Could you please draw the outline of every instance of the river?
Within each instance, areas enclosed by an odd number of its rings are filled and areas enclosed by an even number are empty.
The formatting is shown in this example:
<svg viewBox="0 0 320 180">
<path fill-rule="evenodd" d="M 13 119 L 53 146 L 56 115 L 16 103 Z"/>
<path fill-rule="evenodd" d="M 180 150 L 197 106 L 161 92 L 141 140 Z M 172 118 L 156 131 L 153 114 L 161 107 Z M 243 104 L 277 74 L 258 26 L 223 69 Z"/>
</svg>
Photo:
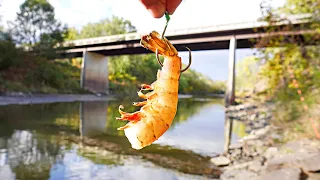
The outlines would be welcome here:
<svg viewBox="0 0 320 180">
<path fill-rule="evenodd" d="M 205 179 L 214 177 L 215 169 L 210 162 L 210 158 L 223 151 L 225 113 L 222 99 L 200 98 L 185 98 L 179 100 L 178 110 L 172 126 L 160 139 L 150 146 L 138 151 L 132 149 L 122 130 L 117 132 L 116 128 L 126 123 L 114 119 L 119 116 L 118 107 L 122 103 L 125 107 L 125 111 L 131 112 L 138 109 L 130 104 L 132 102 L 113 100 L 115 101 L 54 103 L 46 104 L 0 106 L 0 179 L 48 179 L 53 180 L 86 179 L 162 179 Z M 233 128 L 232 143 L 245 134 L 243 124 L 236 123 Z"/>
</svg>

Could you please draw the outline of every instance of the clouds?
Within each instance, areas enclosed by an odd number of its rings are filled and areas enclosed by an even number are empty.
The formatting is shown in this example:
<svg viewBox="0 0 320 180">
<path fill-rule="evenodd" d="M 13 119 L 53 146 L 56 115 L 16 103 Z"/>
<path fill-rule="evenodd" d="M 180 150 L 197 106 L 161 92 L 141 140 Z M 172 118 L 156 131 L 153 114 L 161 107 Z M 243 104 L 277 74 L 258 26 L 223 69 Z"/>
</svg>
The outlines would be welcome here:
<svg viewBox="0 0 320 180">
<path fill-rule="evenodd" d="M 147 32 L 154 30 L 161 31 L 164 26 L 165 22 L 164 18 L 158 19 L 152 18 L 148 11 L 142 6 L 138 0 L 48 0 L 55 8 L 57 18 L 70 26 L 79 28 L 84 25 L 90 22 L 96 22 L 100 20 L 114 15 L 123 17 L 132 21 L 133 25 L 137 27 L 138 31 Z M 180 29 L 193 27 L 208 26 L 218 24 L 226 24 L 234 22 L 249 21 L 255 21 L 260 15 L 259 0 L 207 0 L 184 0 L 178 8 L 172 18 L 168 30 L 173 29 Z M 19 8 L 19 5 L 25 0 L 4 0 L 1 10 L 4 20 L 13 20 Z M 281 5 L 286 0 L 277 0 L 276 5 Z"/>
</svg>

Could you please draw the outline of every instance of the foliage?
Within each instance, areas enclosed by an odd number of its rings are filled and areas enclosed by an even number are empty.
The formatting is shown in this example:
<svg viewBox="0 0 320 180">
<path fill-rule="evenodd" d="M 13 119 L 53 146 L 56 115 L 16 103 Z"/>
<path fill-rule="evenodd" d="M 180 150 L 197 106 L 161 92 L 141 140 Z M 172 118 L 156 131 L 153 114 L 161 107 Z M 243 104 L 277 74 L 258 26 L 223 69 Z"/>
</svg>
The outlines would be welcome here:
<svg viewBox="0 0 320 180">
<path fill-rule="evenodd" d="M 225 90 L 225 83 L 223 82 L 215 82 L 210 79 L 202 74 L 191 69 L 190 69 L 182 74 L 181 74 L 179 82 L 179 93 L 186 94 L 223 94 Z"/>
<path fill-rule="evenodd" d="M 250 56 L 245 58 L 238 63 L 237 62 L 236 73 L 236 90 L 240 93 L 248 92 L 251 93 L 257 91 L 261 91 L 262 88 L 257 86 L 258 83 L 259 85 L 261 80 L 259 76 L 260 67 L 259 60 L 258 58 L 254 56 Z"/>
<path fill-rule="evenodd" d="M 34 56 L 26 53 L 21 52 L 17 57 L 18 63 L 10 66 L 9 68 L 3 69 L 0 72 L 0 91 L 12 91 L 27 92 L 50 93 L 68 93 L 77 92 L 81 93 L 79 80 L 80 78 L 80 72 L 78 68 L 73 66 L 68 63 L 49 61 L 43 58 Z"/>
<path fill-rule="evenodd" d="M 68 34 L 66 38 L 68 40 L 72 40 L 79 39 L 79 35 L 80 37 L 78 30 L 77 29 L 72 27 L 73 28 L 68 28 Z"/>
<path fill-rule="evenodd" d="M 20 63 L 19 58 L 20 54 L 20 50 L 16 49 L 15 45 L 12 41 L 11 37 L 7 33 L 0 31 L 0 55 L 1 53 L 0 60 L 0 70 L 6 69 L 12 66 L 18 65 Z"/>
<path fill-rule="evenodd" d="M 320 11 L 319 13 L 320 6 L 320 2 L 317 0 L 287 0 L 285 5 L 281 10 L 288 14 L 296 14 L 307 13 L 311 13 L 314 15 L 311 17 L 319 17 Z"/>
<path fill-rule="evenodd" d="M 156 73 L 160 67 L 152 53 L 147 55 L 139 55 L 111 57 L 109 60 L 109 70 L 110 88 L 113 93 L 122 94 L 127 94 L 136 95 L 136 91 L 137 91 L 141 84 L 149 84 L 153 83 L 156 79 Z M 206 77 L 199 73 L 191 69 L 190 69 L 181 75 L 179 82 L 179 93 L 186 94 L 192 94 L 215 93 L 224 93 L 225 85 L 224 83 L 213 82 L 210 78 Z"/>
<path fill-rule="evenodd" d="M 0 60 L 0 91 L 38 92 L 45 93 L 55 93 L 62 92 L 66 93 L 75 92 L 81 92 L 79 85 L 80 73 L 79 68 L 72 66 L 68 63 L 52 62 L 48 60 L 57 57 L 56 50 L 54 47 L 57 43 L 63 42 L 66 35 L 66 29 L 59 21 L 55 19 L 54 9 L 47 0 L 27 0 L 20 6 L 20 10 L 15 21 L 10 23 L 9 33 L 0 31 L 0 51 L 1 55 Z M 17 49 L 17 45 L 21 47 Z M 26 49 L 33 51 L 25 51 Z"/>
<path fill-rule="evenodd" d="M 64 90 L 69 90 L 71 91 L 78 86 L 79 82 L 78 81 L 79 74 L 75 74 L 74 71 L 78 71 L 78 69 L 69 65 L 65 63 L 49 62 L 45 60 L 45 61 L 39 59 L 37 60 L 36 61 L 36 65 L 34 70 L 29 72 L 26 77 L 25 80 L 27 82 L 35 85 L 36 86 L 44 85 L 50 87 L 57 89 Z"/>
<path fill-rule="evenodd" d="M 79 32 L 74 28 L 69 28 L 69 34 L 68 39 L 71 40 L 85 38 L 114 35 L 119 34 L 123 34 L 132 32 L 136 32 L 136 28 L 132 25 L 130 21 L 116 16 L 114 16 L 110 19 L 104 19 L 98 22 L 94 23 L 90 23 L 82 27 L 81 31 Z"/>
<path fill-rule="evenodd" d="M 271 100 L 275 101 L 279 106 L 279 111 L 277 118 L 284 121 L 291 121 L 296 119 L 305 113 L 302 106 L 307 105 L 311 106 L 316 103 L 320 96 L 316 93 L 320 87 L 320 79 L 319 75 L 320 69 L 319 33 L 314 34 L 306 34 L 299 37 L 293 36 L 285 38 L 280 36 L 275 36 L 272 38 L 262 38 L 259 42 L 257 47 L 265 46 L 268 47 L 279 47 L 277 48 L 266 48 L 260 49 L 261 60 L 264 64 L 261 70 L 262 77 L 266 78 L 268 83 L 267 93 Z M 287 0 L 285 6 L 276 10 L 267 6 L 263 6 L 263 16 L 262 20 L 266 20 L 271 26 L 267 28 L 267 32 L 272 32 L 281 30 L 294 31 L 301 29 L 313 30 L 320 33 L 319 18 L 320 1 L 314 0 Z M 278 28 L 273 28 L 272 25 L 278 22 L 290 22 L 290 18 L 284 18 L 283 13 L 288 17 L 296 14 L 301 15 L 304 13 L 308 13 L 308 15 L 303 17 L 310 22 L 297 27 L 290 24 L 284 27 Z M 297 90 L 300 90 L 303 94 L 303 98 L 302 100 Z"/>
<path fill-rule="evenodd" d="M 37 55 L 49 58 L 54 58 L 56 54 L 51 52 L 54 52 L 54 46 L 58 43 L 63 42 L 67 32 L 67 28 L 62 25 L 59 21 L 55 19 L 55 15 L 53 6 L 46 0 L 26 0 L 20 7 L 20 11 L 17 15 L 16 20 L 9 23 L 10 31 L 17 44 L 23 46 L 37 54 Z"/>
</svg>

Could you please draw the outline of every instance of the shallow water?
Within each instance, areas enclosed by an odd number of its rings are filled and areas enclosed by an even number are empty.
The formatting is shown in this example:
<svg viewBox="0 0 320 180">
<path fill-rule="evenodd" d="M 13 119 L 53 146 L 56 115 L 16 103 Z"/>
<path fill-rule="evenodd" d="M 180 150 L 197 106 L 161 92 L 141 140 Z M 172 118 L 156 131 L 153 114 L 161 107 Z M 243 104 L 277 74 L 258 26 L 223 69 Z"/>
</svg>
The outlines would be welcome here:
<svg viewBox="0 0 320 180">
<path fill-rule="evenodd" d="M 115 130 L 126 123 L 114 119 L 119 116 L 118 109 L 119 104 L 124 104 L 125 111 L 132 112 L 138 108 L 131 106 L 131 102 L 112 101 L 108 102 L 86 102 L 25 105 L 13 105 L 0 107 L 0 179 L 50 179 L 54 180 L 67 179 L 175 179 L 204 179 L 214 177 L 215 169 L 210 162 L 210 157 L 222 152 L 224 140 L 224 108 L 221 100 L 213 99 L 201 99 L 190 98 L 179 100 L 178 112 L 170 129 L 154 144 L 139 151 L 132 149 L 123 132 Z M 232 141 L 238 140 L 238 135 L 243 135 L 243 126 L 235 123 Z"/>
</svg>

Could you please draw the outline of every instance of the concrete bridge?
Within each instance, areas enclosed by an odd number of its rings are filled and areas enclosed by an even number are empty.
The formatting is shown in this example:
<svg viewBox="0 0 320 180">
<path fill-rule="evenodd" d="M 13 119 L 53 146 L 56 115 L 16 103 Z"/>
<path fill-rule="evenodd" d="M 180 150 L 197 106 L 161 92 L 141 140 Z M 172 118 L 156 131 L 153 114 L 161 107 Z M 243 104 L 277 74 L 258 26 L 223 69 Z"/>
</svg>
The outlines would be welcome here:
<svg viewBox="0 0 320 180">
<path fill-rule="evenodd" d="M 300 35 L 306 32 L 304 30 L 292 32 L 284 31 L 279 31 L 272 34 L 266 33 L 264 28 L 269 25 L 265 22 L 257 22 L 247 22 L 221 25 L 175 30 L 166 32 L 166 38 L 176 47 L 178 51 L 186 51 L 185 47 L 189 47 L 191 51 L 208 50 L 229 49 L 230 53 L 229 64 L 229 91 L 232 91 L 234 84 L 234 74 L 235 52 L 237 48 L 252 48 L 256 44 L 251 40 L 256 40 L 265 36 L 270 36 L 285 35 L 283 36 Z M 94 92 L 107 93 L 108 91 L 108 56 L 123 55 L 142 54 L 151 53 L 151 51 L 144 49 L 140 44 L 140 38 L 144 33 L 131 33 L 125 34 L 92 38 L 69 41 L 64 44 L 66 48 L 62 54 L 67 57 L 83 57 L 81 81 L 81 86 L 86 89 Z M 290 23 L 294 26 L 300 27 L 299 26 L 307 22 L 299 17 L 293 17 Z M 287 25 L 285 22 L 273 25 L 281 28 Z M 235 98 L 232 94 L 230 100 Z"/>
</svg>

